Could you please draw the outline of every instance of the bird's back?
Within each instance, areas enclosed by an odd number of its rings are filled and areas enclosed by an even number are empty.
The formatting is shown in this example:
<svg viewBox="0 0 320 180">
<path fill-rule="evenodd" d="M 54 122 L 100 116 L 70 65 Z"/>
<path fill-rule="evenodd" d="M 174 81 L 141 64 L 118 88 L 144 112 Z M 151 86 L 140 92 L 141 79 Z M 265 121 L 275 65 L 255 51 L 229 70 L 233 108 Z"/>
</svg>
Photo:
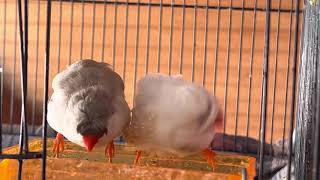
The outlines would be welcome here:
<svg viewBox="0 0 320 180">
<path fill-rule="evenodd" d="M 138 84 L 131 126 L 133 132 L 128 134 L 132 135 L 132 138 L 128 138 L 134 143 L 143 146 L 148 146 L 151 148 L 162 148 L 167 149 L 168 152 L 179 151 L 194 151 L 193 146 L 196 149 L 200 146 L 196 145 L 192 146 L 196 138 L 202 138 L 202 136 L 207 135 L 209 126 L 213 124 L 213 120 L 207 118 L 212 114 L 212 106 L 215 106 L 209 95 L 205 89 L 192 83 L 187 82 L 179 77 L 178 78 L 157 74 L 152 75 L 148 75 L 140 80 Z"/>
<path fill-rule="evenodd" d="M 111 94 L 123 92 L 124 86 L 123 82 L 120 76 L 112 70 L 109 64 L 101 62 L 97 62 L 92 60 L 81 60 L 71 65 L 65 70 L 60 73 L 53 79 L 52 86 L 55 91 L 63 91 L 65 94 L 70 95 L 82 89 L 97 85 L 103 86 L 105 90 L 109 90 Z M 109 85 L 112 84 L 112 86 Z"/>
</svg>

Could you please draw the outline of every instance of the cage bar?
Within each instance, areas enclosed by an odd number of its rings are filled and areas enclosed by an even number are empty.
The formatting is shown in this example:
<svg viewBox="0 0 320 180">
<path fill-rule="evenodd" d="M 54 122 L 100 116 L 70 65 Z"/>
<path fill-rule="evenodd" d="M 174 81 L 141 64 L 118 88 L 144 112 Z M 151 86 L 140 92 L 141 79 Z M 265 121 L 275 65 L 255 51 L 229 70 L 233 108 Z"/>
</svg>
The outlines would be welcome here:
<svg viewBox="0 0 320 180">
<path fill-rule="evenodd" d="M 183 72 L 183 66 L 184 50 L 184 41 L 185 25 L 185 12 L 186 4 L 185 0 L 183 0 L 182 15 L 182 20 L 181 33 L 180 54 L 179 69 L 179 73 L 182 74 Z"/>
<path fill-rule="evenodd" d="M 230 56 L 231 44 L 231 38 L 232 32 L 231 34 L 232 24 L 232 8 L 233 4 L 232 0 L 229 1 L 230 6 L 229 13 L 228 30 L 228 40 L 227 49 L 226 66 L 226 75 L 225 80 L 224 103 L 224 111 L 227 112 L 227 108 L 228 92 L 229 73 Z M 226 125 L 227 121 L 226 116 L 227 118 L 227 113 L 224 113 L 224 125 L 223 129 L 222 144 L 222 150 L 224 150 L 225 138 L 224 139 L 226 132 Z"/>
<path fill-rule="evenodd" d="M 208 22 L 209 16 L 208 9 L 209 1 L 207 0 L 206 3 L 205 20 L 205 24 L 204 41 L 204 52 L 203 63 L 202 72 L 203 70 L 202 79 L 202 85 L 205 86 L 206 84 L 206 77 L 207 67 L 206 69 L 207 63 L 207 48 L 208 44 L 207 46 L 208 34 Z"/>
<path fill-rule="evenodd" d="M 45 71 L 44 78 L 44 89 L 43 112 L 43 116 L 42 127 L 43 125 L 42 132 L 42 142 L 43 146 L 42 153 L 42 180 L 46 180 L 46 167 L 47 147 L 47 116 L 48 96 L 49 77 L 50 57 L 50 43 L 51 23 L 51 0 L 47 0 L 47 9 L 46 28 L 46 36 L 45 57 L 45 66 L 44 73 Z"/>
<path fill-rule="evenodd" d="M 117 19 L 118 13 L 117 15 L 118 4 L 117 0 L 115 0 L 114 3 L 114 20 L 113 24 L 114 22 L 113 27 L 113 48 L 112 53 L 113 51 L 112 55 L 113 61 L 112 67 L 113 65 L 113 69 L 115 69 L 116 62 L 115 58 L 116 60 L 116 43 L 117 37 L 116 39 L 117 32 L 116 34 L 117 30 Z"/>
<path fill-rule="evenodd" d="M 158 62 L 157 66 L 157 70 L 158 74 L 160 72 L 161 62 L 161 50 L 162 34 L 162 13 L 163 9 L 162 9 L 163 7 L 162 0 L 160 0 L 159 9 L 159 19 L 158 34 L 159 32 L 158 37 L 158 46 L 157 61 Z"/>
<path fill-rule="evenodd" d="M 101 62 L 104 62 L 104 58 L 105 44 L 106 28 L 106 18 L 107 8 L 107 4 L 105 0 L 103 6 L 104 10 L 103 8 L 103 24 L 102 28 L 103 27 L 102 37 L 102 41 L 101 56 Z"/>
<path fill-rule="evenodd" d="M 0 92 L 1 90 L 0 101 L 1 101 L 0 108 L 0 142 L 0 154 L 2 154 L 2 130 L 3 112 L 3 96 L 4 86 L 3 82 L 4 78 L 3 79 L 4 73 L 4 68 L 6 56 L 5 53 L 6 55 L 6 22 L 7 16 L 6 18 L 7 10 L 7 2 L 8 1 L 4 0 L 3 23 L 4 23 L 3 34 L 3 41 L 2 46 L 3 46 L 2 50 L 3 56 L 1 67 L 1 87 Z"/>
<path fill-rule="evenodd" d="M 140 0 L 138 0 L 137 10 L 136 23 L 137 24 L 136 27 L 135 44 L 135 48 L 134 63 L 134 71 L 133 86 L 133 90 L 132 101 L 134 104 L 134 98 L 136 89 L 137 73 L 138 64 L 139 52 L 139 41 L 140 21 Z"/>
<path fill-rule="evenodd" d="M 194 8 L 193 25 L 193 33 L 192 37 L 193 35 L 192 57 L 192 62 L 191 66 L 192 66 L 191 74 L 191 78 L 192 82 L 194 82 L 195 74 L 194 76 L 195 70 L 195 65 L 196 61 L 195 63 L 196 47 L 196 38 L 197 32 L 196 34 L 197 26 L 197 9 L 198 1 L 196 0 L 194 2 Z"/>
<path fill-rule="evenodd" d="M 61 37 L 62 21 L 62 0 L 59 0 L 59 24 L 58 39 L 58 54 L 57 61 L 58 59 L 57 66 L 58 72 L 60 72 L 60 68 L 61 56 Z M 81 37 L 81 41 L 82 43 L 82 39 Z M 82 52 L 81 49 L 80 51 Z"/>
<path fill-rule="evenodd" d="M 252 81 L 254 57 L 255 38 L 256 26 L 256 20 L 257 10 L 256 12 L 257 4 L 257 0 L 254 1 L 254 6 L 253 23 L 253 28 L 251 36 L 251 44 L 250 57 L 249 74 L 248 81 L 249 79 L 248 90 L 248 104 L 247 108 L 246 125 L 246 143 L 245 141 L 246 152 L 248 152 L 248 146 L 249 146 L 248 142 L 249 132 L 250 122 L 251 104 L 251 97 Z"/>
<path fill-rule="evenodd" d="M 92 23 L 92 27 L 91 42 L 91 59 L 93 59 L 94 51 L 94 47 L 95 43 L 94 45 L 95 39 L 95 21 L 96 17 L 95 19 L 96 15 L 96 0 L 93 0 L 93 8 Z"/>
<path fill-rule="evenodd" d="M 237 86 L 236 103 L 235 123 L 234 141 L 234 149 L 232 150 L 236 151 L 237 140 L 238 130 L 238 123 L 239 103 L 240 85 L 241 73 L 242 55 L 242 50 L 243 34 L 244 22 L 244 18 L 245 14 L 244 13 L 244 9 L 243 9 L 241 13 L 241 22 L 240 37 L 239 47 L 238 64 L 238 73 Z M 244 8 L 245 6 L 245 2 L 246 1 L 242 0 L 242 7 Z"/>
<path fill-rule="evenodd" d="M 221 4 L 220 0 L 218 0 L 218 5 L 216 21 L 217 22 L 216 37 L 215 49 L 214 60 L 214 70 L 213 75 L 214 73 L 213 82 L 213 94 L 216 95 L 216 85 L 217 73 L 218 61 L 219 45 L 219 40 L 220 38 L 219 34 L 220 30 L 220 2 Z"/>
<path fill-rule="evenodd" d="M 72 62 L 71 57 L 72 59 L 72 49 L 73 33 L 73 26 L 74 22 L 73 24 L 74 8 L 74 0 L 71 0 L 71 7 L 70 22 L 70 31 L 69 38 L 70 36 L 69 41 L 69 57 L 68 64 L 69 66 Z"/>
<path fill-rule="evenodd" d="M 85 7 L 85 3 L 84 1 L 86 0 L 81 0 L 82 9 L 81 14 L 81 28 L 80 43 L 80 59 L 84 58 L 83 57 L 83 44 L 84 28 L 84 23 Z M 104 57 L 103 55 L 102 57 Z"/>
<path fill-rule="evenodd" d="M 128 10 L 129 6 L 128 5 L 128 0 L 125 2 L 127 3 L 125 7 L 125 18 L 124 35 L 124 40 L 123 57 L 123 67 L 122 78 L 125 83 L 126 77 L 126 70 L 127 54 L 127 43 L 128 27 L 128 15 L 129 17 Z M 115 66 L 114 67 L 115 69 Z"/>
<path fill-rule="evenodd" d="M 293 0 L 291 0 L 290 6 L 292 11 L 290 13 L 289 28 L 290 26 L 289 30 L 288 35 L 289 33 L 288 48 L 287 66 L 286 69 L 286 84 L 285 88 L 286 90 L 285 94 L 284 111 L 283 125 L 284 131 L 283 129 L 282 144 L 282 156 L 284 156 L 284 147 L 286 128 L 287 110 L 288 93 L 289 74 L 290 65 L 291 49 L 291 37 L 292 29 L 291 31 L 292 23 L 292 18 L 293 4 Z"/>
<path fill-rule="evenodd" d="M 149 66 L 149 57 L 150 41 L 150 29 L 151 13 L 151 0 L 149 0 L 148 3 L 148 10 L 147 25 L 147 31 L 146 46 L 146 53 L 145 68 L 145 74 L 147 74 L 149 69 L 148 70 Z"/>
<path fill-rule="evenodd" d="M 15 86 L 16 80 L 16 70 L 17 52 L 17 38 L 18 14 L 18 9 L 17 0 L 16 0 L 15 7 L 15 16 L 14 35 L 14 47 L 13 64 L 14 62 L 13 69 L 13 74 L 12 79 L 11 92 L 10 105 L 9 120 L 10 128 L 9 133 L 12 134 L 13 134 L 13 116 L 14 116 L 13 112 L 15 105 L 14 100 L 15 96 L 16 92 L 15 94 L 16 84 Z M 1 81 L 2 83 L 4 79 L 2 77 Z M 2 72 L 3 74 L 3 71 Z"/>
<path fill-rule="evenodd" d="M 174 0 L 171 0 L 171 9 L 170 24 L 170 31 L 169 44 L 169 48 L 168 63 L 168 72 L 170 76 L 171 74 L 172 58 L 172 41 L 173 31 L 174 23 L 173 25 L 174 13 Z"/>
<path fill-rule="evenodd" d="M 267 106 L 268 88 L 268 83 L 269 55 L 269 50 L 270 20 L 270 12 L 271 2 L 270 0 L 266 0 L 266 12 L 265 33 L 265 39 L 264 54 L 263 75 L 263 83 L 262 81 L 263 86 L 262 101 L 261 126 L 260 133 L 261 139 L 260 143 L 259 162 L 259 179 L 263 179 L 264 162 L 263 164 L 264 158 L 264 153 L 265 153 L 264 149 L 265 145 L 266 125 Z"/>
<path fill-rule="evenodd" d="M 281 16 L 280 11 L 278 11 L 277 16 L 277 25 L 276 40 L 276 44 L 274 64 L 274 77 L 273 81 L 274 81 L 273 85 L 272 100 L 272 104 L 271 121 L 271 133 L 270 141 L 271 139 L 270 145 L 271 143 L 270 150 L 271 155 L 273 155 L 272 147 L 273 145 L 273 138 L 274 124 L 274 120 L 275 102 L 276 97 L 277 79 L 278 61 L 279 42 L 279 38 L 280 29 L 279 31 L 280 25 L 280 18 Z M 278 3 L 278 7 L 280 10 L 281 6 L 281 0 L 279 0 Z M 289 38 L 291 38 L 290 36 Z"/>
</svg>

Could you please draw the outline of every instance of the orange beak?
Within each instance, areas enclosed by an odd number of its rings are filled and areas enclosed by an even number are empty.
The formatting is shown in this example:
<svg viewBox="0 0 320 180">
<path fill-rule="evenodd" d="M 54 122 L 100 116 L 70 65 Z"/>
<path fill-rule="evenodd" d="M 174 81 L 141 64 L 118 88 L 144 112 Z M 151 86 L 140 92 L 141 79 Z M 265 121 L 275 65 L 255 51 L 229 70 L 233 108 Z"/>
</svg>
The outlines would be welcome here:
<svg viewBox="0 0 320 180">
<path fill-rule="evenodd" d="M 93 148 L 98 141 L 99 137 L 94 135 L 86 135 L 88 136 L 83 136 L 83 140 L 85 145 L 88 152 L 91 152 Z"/>
</svg>

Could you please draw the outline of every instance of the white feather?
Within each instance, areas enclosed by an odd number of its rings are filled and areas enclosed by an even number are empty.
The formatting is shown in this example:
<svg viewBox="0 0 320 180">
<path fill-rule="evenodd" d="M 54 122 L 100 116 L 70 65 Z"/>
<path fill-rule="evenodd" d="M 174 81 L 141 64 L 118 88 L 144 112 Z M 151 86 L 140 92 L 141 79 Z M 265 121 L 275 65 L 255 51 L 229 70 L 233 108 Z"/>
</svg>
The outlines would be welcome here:
<svg viewBox="0 0 320 180">
<path fill-rule="evenodd" d="M 78 102 L 71 101 L 71 97 L 83 90 L 90 87 L 93 87 L 92 93 L 99 92 L 107 93 L 114 97 L 115 97 L 112 102 L 115 111 L 106 124 L 106 128 L 108 129 L 108 134 L 103 136 L 98 142 L 96 146 L 102 146 L 109 142 L 116 137 L 120 135 L 124 126 L 130 122 L 130 110 L 124 98 L 124 89 L 122 79 L 108 67 L 108 64 L 104 63 L 100 63 L 90 60 L 83 60 L 75 63 L 70 66 L 65 70 L 55 76 L 52 83 L 53 93 L 48 104 L 48 112 L 47 116 L 48 124 L 56 131 L 60 133 L 69 140 L 79 145 L 84 147 L 84 143 L 81 135 L 77 131 L 76 129 L 79 122 L 76 120 L 77 114 Z M 93 111 L 104 108 L 96 107 L 100 104 L 95 105 Z M 102 93 L 101 95 L 101 100 L 103 100 Z M 96 90 L 100 88 L 100 92 Z M 84 101 L 86 99 L 78 99 Z M 96 114 L 100 112 L 92 112 Z M 98 96 L 101 94 L 94 94 Z"/>
<path fill-rule="evenodd" d="M 183 80 L 181 76 L 177 76 L 171 77 L 159 74 L 153 74 L 146 76 L 139 81 L 135 98 L 135 102 L 131 124 L 124 132 L 125 137 L 128 142 L 132 143 L 142 150 L 153 151 L 159 154 L 163 152 L 183 156 L 201 151 L 209 146 L 214 136 L 214 123 L 219 109 L 217 101 L 202 87 L 196 85 Z"/>
</svg>

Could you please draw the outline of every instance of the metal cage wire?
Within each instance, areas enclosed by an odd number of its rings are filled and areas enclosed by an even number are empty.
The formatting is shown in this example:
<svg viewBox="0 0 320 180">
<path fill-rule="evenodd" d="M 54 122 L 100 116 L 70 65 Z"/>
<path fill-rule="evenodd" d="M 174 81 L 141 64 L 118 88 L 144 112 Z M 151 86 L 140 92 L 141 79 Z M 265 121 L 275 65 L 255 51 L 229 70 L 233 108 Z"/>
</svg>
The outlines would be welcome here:
<svg viewBox="0 0 320 180">
<path fill-rule="evenodd" d="M 87 0 L 24 1 L 9 2 L 5 0 L 1 1 L 2 14 L 2 50 L 1 99 L 1 122 L 0 134 L 20 134 L 20 155 L 0 154 L 1 158 L 17 158 L 21 167 L 24 159 L 43 158 L 43 179 L 45 179 L 45 167 L 46 149 L 38 153 L 29 153 L 28 148 L 28 134 L 42 136 L 45 148 L 47 135 L 46 118 L 48 97 L 51 93 L 50 83 L 54 75 L 66 66 L 79 59 L 89 58 L 110 63 L 122 77 L 127 87 L 125 92 L 132 106 L 137 80 L 146 73 L 159 72 L 170 74 L 181 73 L 189 80 L 204 86 L 218 96 L 225 111 L 224 116 L 225 120 L 220 150 L 256 154 L 258 158 L 259 179 L 263 179 L 264 156 L 274 156 L 274 141 L 280 139 L 282 156 L 288 155 L 289 165 L 291 161 L 292 137 L 294 119 L 296 84 L 296 73 L 299 59 L 300 15 L 300 0 L 286 2 L 278 0 L 275 4 L 268 0 L 240 1 L 206 0 L 160 1 L 156 3 L 149 0 L 115 0 L 111 1 Z M 17 44 L 20 43 L 21 84 L 18 83 L 17 54 Z M 257 139 L 260 143 L 259 147 L 252 150 L 251 139 Z M 20 132 L 15 131 L 15 124 L 21 112 Z M 42 122 L 42 134 L 35 132 Z M 29 7 L 36 7 L 36 12 L 28 12 Z M 0 153 L 2 152 L 2 137 L 0 141 Z M 285 146 L 285 139 L 289 139 L 287 148 Z M 278 85 L 282 80 L 286 83 L 282 86 Z M 13 62 L 8 62 L 12 54 Z M 21 95 L 15 92 L 20 88 Z M 9 27 L 15 30 L 9 33 Z M 227 135 L 232 134 L 231 141 Z M 19 167 L 19 175 L 23 168 Z M 46 19 L 40 17 L 45 14 Z M 284 35 L 284 29 L 288 35 Z M 46 6 L 46 10 L 41 9 Z M 42 95 L 43 99 L 38 98 Z"/>
</svg>

